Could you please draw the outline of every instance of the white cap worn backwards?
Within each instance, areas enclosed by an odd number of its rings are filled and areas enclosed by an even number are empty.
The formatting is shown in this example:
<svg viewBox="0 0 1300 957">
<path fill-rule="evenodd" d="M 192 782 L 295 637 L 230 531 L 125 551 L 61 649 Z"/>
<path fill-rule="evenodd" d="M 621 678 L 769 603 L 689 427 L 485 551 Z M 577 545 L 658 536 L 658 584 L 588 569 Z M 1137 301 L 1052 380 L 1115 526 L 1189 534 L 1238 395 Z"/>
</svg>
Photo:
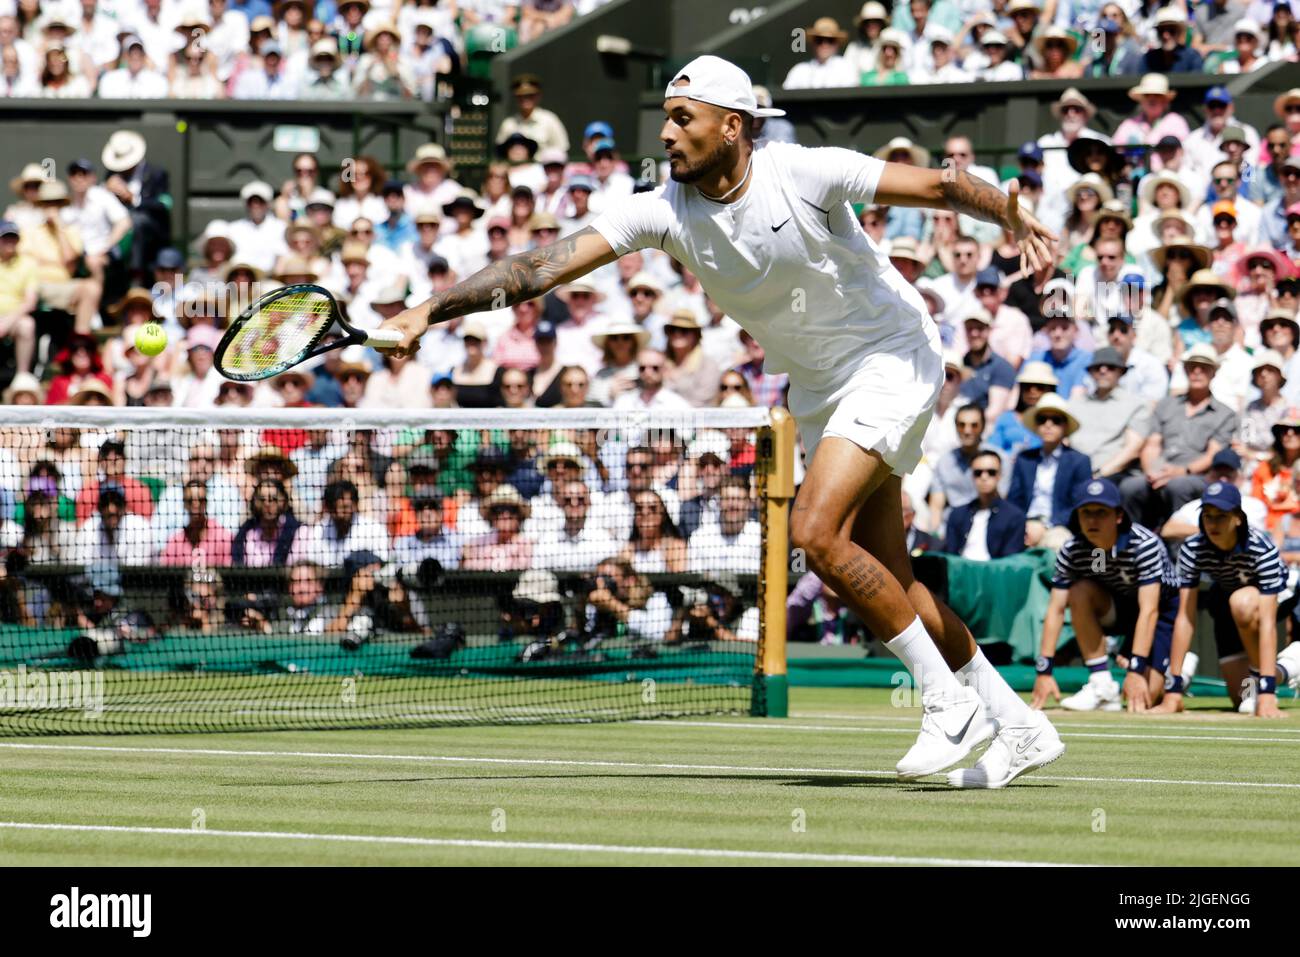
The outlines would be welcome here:
<svg viewBox="0 0 1300 957">
<path fill-rule="evenodd" d="M 704 55 L 691 61 L 677 73 L 665 90 L 665 99 L 684 97 L 727 109 L 762 117 L 784 116 L 785 110 L 759 107 L 748 75 L 736 65 L 716 56 Z M 674 86 L 680 79 L 688 79 L 688 86 Z"/>
</svg>

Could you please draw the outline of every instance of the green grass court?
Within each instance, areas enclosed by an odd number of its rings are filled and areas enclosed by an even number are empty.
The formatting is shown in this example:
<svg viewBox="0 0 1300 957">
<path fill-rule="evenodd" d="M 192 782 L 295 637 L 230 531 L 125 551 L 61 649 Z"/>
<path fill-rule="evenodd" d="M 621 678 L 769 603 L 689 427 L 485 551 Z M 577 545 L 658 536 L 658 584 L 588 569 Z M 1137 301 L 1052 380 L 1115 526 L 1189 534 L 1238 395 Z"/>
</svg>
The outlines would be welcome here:
<svg viewBox="0 0 1300 957">
<path fill-rule="evenodd" d="M 399 730 L 0 738 L 5 800 L 0 818 L 0 865 L 720 864 L 891 864 L 1022 862 L 1052 864 L 1278 865 L 1294 863 L 1294 846 L 1286 847 L 1300 793 L 1300 705 L 1283 699 L 1289 720 L 1266 722 L 1225 712 L 1226 698 L 1193 698 L 1188 715 L 1157 719 L 1119 714 L 1053 715 L 1069 747 L 1063 759 L 999 792 L 953 791 L 938 777 L 909 785 L 896 781 L 891 768 L 915 735 L 920 712 L 891 707 L 889 690 L 795 688 L 789 719 L 708 718 L 623 724 L 463 727 Z"/>
</svg>

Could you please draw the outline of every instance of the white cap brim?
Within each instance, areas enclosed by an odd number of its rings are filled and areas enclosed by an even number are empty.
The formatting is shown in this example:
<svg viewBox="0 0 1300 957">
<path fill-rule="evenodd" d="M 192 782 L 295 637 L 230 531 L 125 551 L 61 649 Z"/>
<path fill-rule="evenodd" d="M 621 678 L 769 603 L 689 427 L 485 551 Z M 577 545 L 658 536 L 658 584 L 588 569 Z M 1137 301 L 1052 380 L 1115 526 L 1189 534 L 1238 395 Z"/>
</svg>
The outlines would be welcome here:
<svg viewBox="0 0 1300 957">
<path fill-rule="evenodd" d="M 670 85 L 665 89 L 665 100 L 678 97 L 683 97 L 712 105 L 724 109 L 733 110 L 760 117 L 775 117 L 787 115 L 785 110 L 774 108 L 764 108 L 756 105 L 750 106 L 733 102 L 718 102 L 722 98 L 710 96 L 706 91 L 695 92 L 690 85 L 678 87 Z"/>
</svg>

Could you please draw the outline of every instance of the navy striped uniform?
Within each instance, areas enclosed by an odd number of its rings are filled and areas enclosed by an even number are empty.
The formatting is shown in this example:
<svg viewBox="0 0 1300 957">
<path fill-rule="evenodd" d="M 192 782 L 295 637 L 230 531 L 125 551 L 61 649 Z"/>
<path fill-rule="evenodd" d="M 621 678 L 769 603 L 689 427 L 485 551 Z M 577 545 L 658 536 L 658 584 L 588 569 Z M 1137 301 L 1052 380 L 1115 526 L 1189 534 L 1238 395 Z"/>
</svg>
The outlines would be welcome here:
<svg viewBox="0 0 1300 957">
<path fill-rule="evenodd" d="M 1276 595 L 1284 590 L 1286 573 L 1279 551 L 1271 538 L 1257 528 L 1244 526 L 1236 547 L 1226 552 L 1218 549 L 1204 532 L 1199 532 L 1185 540 L 1180 549 L 1177 569 L 1181 588 L 1197 588 L 1203 576 L 1208 576 L 1212 584 L 1205 598 L 1205 604 L 1214 621 L 1216 642 L 1221 659 L 1242 653 L 1244 648 L 1228 603 L 1232 593 L 1244 587 L 1256 587 L 1262 595 Z"/>
<path fill-rule="evenodd" d="M 1124 653 L 1130 655 L 1138 616 L 1137 591 L 1143 586 L 1158 582 L 1161 586 L 1159 611 L 1149 659 L 1152 668 L 1162 674 L 1168 673 L 1174 624 L 1179 606 L 1178 577 L 1162 540 L 1152 531 L 1136 523 L 1120 533 L 1114 547 L 1104 555 L 1082 534 L 1071 537 L 1058 553 L 1051 587 L 1067 591 L 1073 583 L 1083 580 L 1096 581 L 1111 598 L 1114 614 L 1101 620 L 1103 631 L 1110 634 L 1123 634 L 1126 638 Z"/>
</svg>

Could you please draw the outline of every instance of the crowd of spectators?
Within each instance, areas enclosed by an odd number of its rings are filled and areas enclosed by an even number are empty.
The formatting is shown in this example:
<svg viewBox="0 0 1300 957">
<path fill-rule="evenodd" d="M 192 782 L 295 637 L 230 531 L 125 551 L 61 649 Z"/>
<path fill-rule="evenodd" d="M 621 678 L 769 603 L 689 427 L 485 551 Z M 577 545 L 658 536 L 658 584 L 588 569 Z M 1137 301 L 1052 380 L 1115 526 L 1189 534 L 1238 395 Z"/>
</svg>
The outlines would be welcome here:
<svg viewBox="0 0 1300 957">
<path fill-rule="evenodd" d="M 1290 0 L 1211 0 L 1198 4 L 1144 0 L 913 0 L 896 0 L 891 11 L 877 0 L 867 0 L 853 20 L 851 32 L 825 15 L 801 32 L 808 59 L 790 68 L 782 86 L 788 90 L 919 84 L 955 84 L 979 81 L 1064 80 L 1146 74 L 1205 73 L 1228 76 L 1255 71 L 1272 62 L 1295 62 L 1300 28 Z"/>
<path fill-rule="evenodd" d="M 607 0 L 420 0 L 66 0 L 8 0 L 0 5 L 0 96 L 28 98 L 323 100 L 433 100 L 451 96 L 451 81 L 462 73 L 474 48 L 473 31 L 494 24 L 500 33 L 488 41 L 498 52 L 530 41 L 603 5 Z"/>
<path fill-rule="evenodd" d="M 1218 85 L 1191 102 L 1140 49 L 1121 56 L 1108 44 L 1115 10 L 1133 37 L 1177 9 L 1018 1 L 995 4 L 989 30 L 959 28 L 950 46 L 995 30 L 1017 38 L 1015 62 L 1101 14 L 1107 56 L 1140 62 L 1129 93 L 1135 110 L 1112 130 L 1100 128 L 1096 107 L 1080 89 L 1066 89 L 1052 107 L 1052 125 L 1018 150 L 1014 164 L 994 169 L 966 136 L 950 135 L 934 152 L 899 136 L 876 149 L 878 158 L 925 167 L 940 162 L 1004 186 L 1016 179 L 1022 202 L 1060 236 L 1056 268 L 1026 274 L 1011 235 L 996 227 L 947 211 L 855 205 L 859 224 L 924 299 L 945 343 L 945 379 L 921 464 L 905 481 L 909 547 L 984 561 L 1064 543 L 1076 485 L 1093 476 L 1115 481 L 1129 516 L 1175 543 L 1193 531 L 1206 482 L 1231 481 L 1245 493 L 1246 511 L 1300 564 L 1300 538 L 1290 533 L 1300 496 L 1300 88 L 1277 96 L 1274 121 L 1257 129 L 1236 115 L 1232 93 Z M 317 281 L 334 292 L 354 324 L 365 329 L 500 259 L 584 227 L 612 200 L 654 186 L 663 169 L 629 169 L 603 119 L 572 132 L 542 104 L 541 81 L 521 75 L 511 85 L 516 109 L 496 133 L 498 155 L 477 192 L 464 186 L 442 146 L 424 144 L 399 168 L 362 155 L 327 173 L 313 154 L 297 154 L 283 183 L 240 183 L 243 217 L 209 223 L 187 251 L 172 243 L 167 171 L 151 164 L 143 138 L 128 129 L 112 134 L 97 161 L 63 158 L 66 182 L 35 162 L 10 184 L 17 196 L 0 223 L 0 357 L 14 369 L 3 403 L 168 407 L 489 408 L 609 408 L 631 412 L 783 405 L 787 379 L 763 370 L 764 349 L 708 298 L 697 277 L 657 249 L 631 254 L 540 299 L 439 324 L 409 361 L 354 346 L 260 384 L 225 381 L 212 366 L 226 317 L 275 284 Z M 615 577 L 696 568 L 691 547 L 720 567 L 754 547 L 752 490 L 745 484 L 755 451 L 745 435 L 676 435 L 674 450 L 598 447 L 587 433 L 432 433 L 427 438 L 373 432 L 355 449 L 322 432 L 255 442 L 224 429 L 204 445 L 219 464 L 219 492 L 191 447 L 137 449 L 138 437 L 61 430 L 35 460 L 15 460 L 0 491 L 11 547 L 51 540 L 25 528 L 52 482 L 69 501 L 77 540 L 116 507 L 125 542 L 147 532 L 148 562 L 263 563 L 340 568 L 350 552 L 331 545 L 339 506 L 367 531 L 357 549 L 387 562 L 410 561 L 417 529 L 434 541 L 443 566 L 587 574 L 609 561 L 627 564 Z M 1226 3 L 1197 8 L 1186 54 L 1232 38 L 1243 17 L 1257 18 L 1270 61 L 1295 55 L 1285 5 Z M 963 4 L 896 4 L 892 27 L 910 39 L 873 66 L 920 76 L 919 55 Z M 816 617 L 824 640 L 845 640 L 844 607 L 812 580 L 796 588 L 801 626 Z M 867 3 L 846 58 L 878 46 L 881 7 Z M 163 323 L 171 345 L 152 359 L 135 348 L 135 332 L 148 320 Z M 795 139 L 789 123 L 754 120 L 756 146 Z M 280 455 L 288 463 L 262 487 L 257 465 Z M 555 487 L 551 466 L 575 471 L 575 482 Z M 158 499 L 134 483 L 149 478 L 166 484 Z M 208 525 L 196 524 L 199 493 L 205 485 Z M 50 334 L 49 316 L 65 316 L 70 333 Z M 125 472 L 113 453 L 112 438 L 125 438 Z M 939 70 L 970 68 L 936 54 Z M 418 492 L 422 462 L 437 475 Z"/>
</svg>

